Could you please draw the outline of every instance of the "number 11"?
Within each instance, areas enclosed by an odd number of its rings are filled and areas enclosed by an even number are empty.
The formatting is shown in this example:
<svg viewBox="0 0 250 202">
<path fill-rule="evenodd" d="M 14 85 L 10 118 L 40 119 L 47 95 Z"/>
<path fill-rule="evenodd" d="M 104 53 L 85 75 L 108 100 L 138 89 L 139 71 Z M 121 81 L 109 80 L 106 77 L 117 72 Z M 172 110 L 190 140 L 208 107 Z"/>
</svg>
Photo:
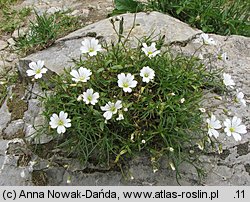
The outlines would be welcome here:
<svg viewBox="0 0 250 202">
<path fill-rule="evenodd" d="M 245 196 L 244 191 L 244 190 L 241 191 L 239 190 L 236 191 L 237 197 L 238 198 L 244 198 L 244 194 Z"/>
</svg>

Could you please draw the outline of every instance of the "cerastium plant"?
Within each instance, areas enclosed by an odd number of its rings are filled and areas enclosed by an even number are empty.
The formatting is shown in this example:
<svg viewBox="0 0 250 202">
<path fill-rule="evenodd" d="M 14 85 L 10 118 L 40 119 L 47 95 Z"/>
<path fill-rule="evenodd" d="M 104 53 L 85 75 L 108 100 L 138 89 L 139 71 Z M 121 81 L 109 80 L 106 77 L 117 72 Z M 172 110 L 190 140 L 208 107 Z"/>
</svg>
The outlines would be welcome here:
<svg viewBox="0 0 250 202">
<path fill-rule="evenodd" d="M 214 140 L 220 135 L 218 131 L 222 126 L 215 116 L 207 120 L 207 127 L 204 127 L 203 114 L 206 110 L 200 106 L 204 89 L 223 89 L 223 83 L 220 77 L 221 69 L 215 68 L 211 71 L 207 71 L 207 67 L 196 57 L 188 57 L 181 54 L 173 55 L 168 48 L 162 46 L 164 37 L 155 38 L 145 37 L 139 40 L 135 49 L 129 46 L 131 30 L 126 37 L 123 32 L 123 18 L 117 18 L 111 22 L 118 36 L 118 40 L 110 45 L 93 38 L 85 38 L 79 51 L 80 59 L 75 61 L 75 66 L 70 69 L 65 69 L 65 74 L 54 76 L 50 79 L 54 87 L 51 93 L 42 100 L 45 107 L 44 115 L 47 119 L 47 125 L 43 126 L 44 130 L 50 136 L 58 137 L 59 147 L 66 151 L 69 157 L 77 157 L 82 163 L 91 162 L 97 164 L 113 166 L 117 164 L 126 163 L 127 159 L 142 152 L 147 153 L 151 156 L 152 164 L 152 169 L 155 173 L 158 168 L 158 163 L 162 156 L 167 157 L 171 169 L 176 170 L 177 177 L 180 177 L 179 166 L 184 162 L 188 162 L 194 166 L 201 175 L 201 166 L 198 158 L 201 152 L 206 151 Z M 40 62 L 30 64 L 31 69 L 26 72 L 37 79 L 45 72 Z M 244 133 L 244 126 L 236 127 L 228 119 L 225 132 L 234 134 L 235 132 Z M 215 41 L 203 34 L 199 40 L 207 44 L 216 45 Z M 224 79 L 225 84 L 232 83 L 228 80 Z M 120 23 L 117 31 L 115 23 Z M 236 124 L 241 125 L 235 118 Z M 45 88 L 46 83 L 41 82 Z"/>
</svg>

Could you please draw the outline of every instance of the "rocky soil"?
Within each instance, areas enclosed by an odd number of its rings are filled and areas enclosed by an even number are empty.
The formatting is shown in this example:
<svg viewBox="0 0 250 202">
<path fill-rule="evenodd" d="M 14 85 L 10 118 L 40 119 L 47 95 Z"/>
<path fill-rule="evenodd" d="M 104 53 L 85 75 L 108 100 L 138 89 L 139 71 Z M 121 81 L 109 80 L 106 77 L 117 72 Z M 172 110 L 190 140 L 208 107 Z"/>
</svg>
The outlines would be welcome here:
<svg viewBox="0 0 250 202">
<path fill-rule="evenodd" d="M 143 154 L 129 162 L 123 173 L 116 169 L 108 169 L 88 164 L 83 166 L 75 159 L 61 158 L 59 150 L 53 148 L 57 141 L 46 136 L 34 137 L 35 127 L 44 122 L 41 114 L 42 108 L 38 96 L 43 94 L 38 85 L 29 83 L 25 89 L 21 83 L 10 87 L 8 96 L 0 108 L 0 185 L 178 185 L 175 179 L 175 172 L 169 169 L 167 160 L 162 160 L 159 171 L 154 173 L 148 156 Z M 235 105 L 229 104 L 223 100 L 213 99 L 217 94 L 206 94 L 207 98 L 204 107 L 212 109 L 218 117 L 223 118 L 222 109 L 216 109 L 218 104 L 227 108 L 231 114 L 242 118 L 248 129 L 248 133 L 244 135 L 240 142 L 235 142 L 233 138 L 226 138 L 222 135 L 220 140 L 223 144 L 223 154 L 212 152 L 200 157 L 205 167 L 206 177 L 200 182 L 194 169 L 188 165 L 183 165 L 181 169 L 184 174 L 179 182 L 183 185 L 250 185 L 250 115 L 249 111 L 250 85 L 250 55 L 249 51 L 250 45 L 250 38 L 235 36 L 226 37 L 215 35 L 211 35 L 218 43 L 217 47 L 207 46 L 196 53 L 208 54 L 216 52 L 219 48 L 228 54 L 229 60 L 225 62 L 215 60 L 214 65 L 225 67 L 225 71 L 231 74 L 237 85 L 246 95 L 247 104 L 245 108 Z M 47 49 L 22 58 L 15 58 L 9 65 L 16 63 L 21 76 L 25 79 L 25 71 L 30 60 L 44 60 L 46 67 L 54 73 L 61 73 L 63 68 L 71 65 L 70 60 L 79 58 L 81 42 L 84 38 L 94 34 L 98 37 L 109 42 L 116 39 L 108 18 L 89 25 L 72 33 L 65 37 L 57 40 L 55 44 Z M 136 26 L 132 33 L 131 45 L 133 46 L 133 36 L 140 37 L 149 35 L 155 30 L 155 35 L 160 34 L 165 35 L 165 44 L 170 46 L 175 50 L 190 55 L 200 46 L 193 40 L 200 35 L 202 31 L 191 28 L 186 24 L 166 15 L 155 12 L 149 14 L 143 13 L 136 14 Z M 79 7 L 80 1 L 72 1 L 71 6 L 80 12 L 84 9 L 89 9 L 91 15 L 92 4 L 99 14 L 92 22 L 104 17 L 107 12 L 108 5 L 112 6 L 112 1 L 84 1 Z M 33 4 L 43 12 L 53 7 L 68 6 L 67 1 L 63 4 L 56 4 L 64 1 L 50 1 L 52 4 L 47 4 L 43 1 L 27 0 L 22 5 Z M 125 33 L 129 33 L 134 19 L 134 14 L 124 14 L 125 24 Z M 0 44 L 1 52 L 8 52 L 9 46 L 5 39 Z M 4 63 L 8 62 L 5 58 Z"/>
</svg>

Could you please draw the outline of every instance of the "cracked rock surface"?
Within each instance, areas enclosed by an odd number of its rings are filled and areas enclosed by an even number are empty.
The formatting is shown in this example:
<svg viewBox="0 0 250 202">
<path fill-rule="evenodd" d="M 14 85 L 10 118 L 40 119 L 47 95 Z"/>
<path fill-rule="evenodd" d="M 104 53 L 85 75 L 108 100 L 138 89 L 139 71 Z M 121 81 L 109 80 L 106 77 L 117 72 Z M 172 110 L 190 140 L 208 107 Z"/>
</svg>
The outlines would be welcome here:
<svg viewBox="0 0 250 202">
<path fill-rule="evenodd" d="M 162 160 L 159 171 L 154 174 L 151 164 L 150 158 L 144 154 L 131 160 L 122 174 L 119 170 L 110 170 L 92 165 L 81 165 L 73 159 L 61 159 L 58 153 L 62 152 L 52 148 L 53 156 L 45 152 L 46 148 L 50 148 L 54 140 L 47 137 L 41 137 L 38 141 L 31 139 L 28 140 L 29 144 L 37 143 L 43 152 L 36 154 L 32 152 L 25 142 L 28 137 L 32 137 L 34 123 L 42 121 L 41 112 L 42 107 L 36 95 L 42 93 L 37 84 L 29 85 L 30 92 L 25 92 L 22 98 L 27 105 L 27 110 L 22 114 L 23 118 L 15 120 L 11 119 L 12 116 L 6 100 L 0 109 L 0 185 L 122 185 L 178 185 L 175 178 L 175 172 L 171 170 L 167 167 L 167 160 Z M 248 133 L 242 136 L 242 140 L 236 143 L 233 138 L 225 135 L 220 136 L 223 152 L 219 154 L 215 152 L 208 153 L 201 157 L 206 172 L 206 176 L 200 183 L 194 168 L 188 165 L 183 165 L 181 169 L 183 176 L 179 184 L 186 185 L 250 185 L 250 115 L 249 111 L 250 85 L 250 55 L 249 51 L 250 45 L 250 38 L 239 36 L 233 36 L 227 37 L 215 35 L 209 35 L 218 42 L 218 46 L 206 46 L 201 48 L 199 53 L 203 55 L 218 53 L 218 51 L 227 52 L 229 59 L 227 62 L 216 60 L 213 65 L 225 68 L 225 72 L 231 74 L 238 88 L 245 94 L 248 106 L 244 107 L 227 102 L 224 97 L 221 101 L 213 98 L 219 95 L 206 93 L 204 96 L 208 99 L 203 104 L 205 108 L 209 108 L 220 120 L 224 120 L 225 116 L 222 109 L 216 106 L 219 104 L 228 110 L 230 117 L 235 115 L 242 118 L 243 122 L 247 127 Z M 67 36 L 58 40 L 53 46 L 45 50 L 35 53 L 24 58 L 18 63 L 19 69 L 25 69 L 25 61 L 34 60 L 32 61 L 44 60 L 47 68 L 58 74 L 62 73 L 63 68 L 71 66 L 70 59 L 79 59 L 81 42 L 85 37 L 96 36 L 103 40 L 111 41 L 115 39 L 115 34 L 108 19 L 87 26 L 70 34 Z M 165 43 L 171 46 L 174 50 L 191 56 L 200 45 L 193 41 L 202 31 L 190 27 L 186 24 L 166 15 L 155 12 L 149 14 L 143 13 L 137 14 L 136 22 L 136 26 L 131 35 L 139 38 L 143 36 L 148 36 L 155 30 L 155 35 L 160 34 L 166 36 Z M 133 23 L 134 14 L 124 14 L 125 26 L 125 33 L 128 33 Z M 20 128 L 22 131 L 22 137 L 18 136 Z M 133 46 L 133 39 L 130 44 Z"/>
</svg>

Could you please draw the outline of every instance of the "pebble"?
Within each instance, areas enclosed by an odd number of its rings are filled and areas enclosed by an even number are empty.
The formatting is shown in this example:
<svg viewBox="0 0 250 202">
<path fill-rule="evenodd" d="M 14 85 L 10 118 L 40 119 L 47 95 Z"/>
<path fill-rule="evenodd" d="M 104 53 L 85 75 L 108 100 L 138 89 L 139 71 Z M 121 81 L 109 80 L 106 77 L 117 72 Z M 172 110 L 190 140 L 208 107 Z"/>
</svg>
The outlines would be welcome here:
<svg viewBox="0 0 250 202">
<path fill-rule="evenodd" d="M 6 41 L 8 42 L 10 46 L 14 46 L 16 43 L 14 39 L 12 38 L 10 38 Z"/>
<path fill-rule="evenodd" d="M 8 62 L 12 62 L 17 59 L 18 59 L 18 55 L 13 53 L 11 53 L 11 54 L 7 56 L 5 60 Z"/>
<path fill-rule="evenodd" d="M 80 15 L 80 11 L 79 10 L 75 10 L 69 15 L 73 16 L 77 16 Z"/>
<path fill-rule="evenodd" d="M 52 7 L 48 9 L 47 12 L 49 14 L 53 14 L 62 10 L 60 7 Z"/>
<path fill-rule="evenodd" d="M 86 18 L 89 16 L 90 10 L 88 9 L 82 9 L 82 16 Z"/>
<path fill-rule="evenodd" d="M 26 32 L 27 32 L 28 28 L 23 27 L 23 28 L 16 29 L 12 34 L 12 38 L 17 39 L 17 38 L 25 36 Z"/>
<path fill-rule="evenodd" d="M 0 50 L 3 50 L 8 47 L 8 43 L 6 41 L 0 40 Z"/>
<path fill-rule="evenodd" d="M 113 11 L 114 8 L 112 7 L 108 7 L 107 6 L 106 11 L 110 12 Z"/>
</svg>

